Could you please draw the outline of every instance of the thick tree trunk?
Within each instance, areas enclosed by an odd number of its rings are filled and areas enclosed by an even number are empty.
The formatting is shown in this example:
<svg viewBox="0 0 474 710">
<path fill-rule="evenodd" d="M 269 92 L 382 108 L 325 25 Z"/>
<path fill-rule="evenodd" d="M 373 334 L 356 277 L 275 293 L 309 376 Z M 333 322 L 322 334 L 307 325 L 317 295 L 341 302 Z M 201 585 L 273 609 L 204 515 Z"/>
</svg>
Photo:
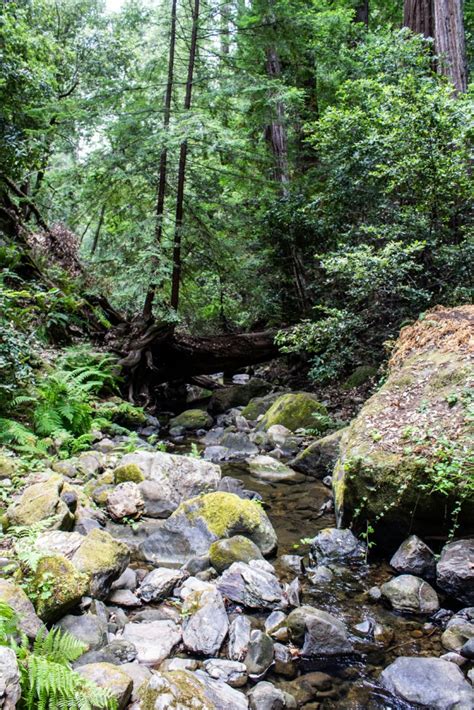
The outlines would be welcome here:
<svg viewBox="0 0 474 710">
<path fill-rule="evenodd" d="M 272 151 L 275 162 L 275 180 L 280 183 L 282 193 L 285 197 L 288 193 L 289 174 L 288 165 L 288 153 L 287 138 L 285 124 L 285 110 L 283 101 L 277 99 L 275 106 L 275 116 L 271 123 L 267 126 L 266 133 L 266 137 Z M 272 46 L 267 49 L 266 56 L 266 67 L 269 78 L 278 80 L 281 76 L 281 66 L 279 57 L 275 47 Z"/>
<path fill-rule="evenodd" d="M 181 274 L 181 244 L 183 220 L 184 191 L 186 175 L 186 166 L 188 146 L 186 139 L 181 143 L 178 173 L 178 179 L 176 203 L 175 232 L 173 250 L 173 263 L 171 297 L 170 305 L 174 310 L 178 310 Z M 185 112 L 189 111 L 191 104 L 194 70 L 197 46 L 197 35 L 199 18 L 200 0 L 194 0 L 192 23 L 191 41 L 188 64 L 188 71 L 184 106 Z"/>
<path fill-rule="evenodd" d="M 177 4 L 177 0 L 172 0 L 171 13 L 170 33 L 167 82 L 164 105 L 164 109 L 163 126 L 166 140 L 166 134 L 168 130 L 170 121 L 172 94 L 174 78 L 174 71 L 176 36 Z M 165 143 L 160 156 L 159 174 L 155 214 L 156 216 L 155 235 L 156 249 L 160 248 L 162 240 L 166 187 L 168 149 Z M 146 320 L 151 317 L 154 297 L 157 289 L 157 285 L 154 276 L 148 290 L 143 310 L 143 318 Z M 158 268 L 158 261 L 155 257 L 152 262 L 153 268 Z"/>
<path fill-rule="evenodd" d="M 369 0 L 361 0 L 356 7 L 356 12 L 355 21 L 360 23 L 364 23 L 368 28 L 369 22 Z"/>
<path fill-rule="evenodd" d="M 410 28 L 414 33 L 423 35 L 426 37 L 434 37 L 434 23 L 433 0 L 405 0 L 404 5 L 404 26 Z"/>
<path fill-rule="evenodd" d="M 446 75 L 452 80 L 457 92 L 465 92 L 467 88 L 467 69 L 463 15 L 463 0 L 434 0 L 435 48 L 438 59 L 437 67 L 438 73 Z"/>
</svg>

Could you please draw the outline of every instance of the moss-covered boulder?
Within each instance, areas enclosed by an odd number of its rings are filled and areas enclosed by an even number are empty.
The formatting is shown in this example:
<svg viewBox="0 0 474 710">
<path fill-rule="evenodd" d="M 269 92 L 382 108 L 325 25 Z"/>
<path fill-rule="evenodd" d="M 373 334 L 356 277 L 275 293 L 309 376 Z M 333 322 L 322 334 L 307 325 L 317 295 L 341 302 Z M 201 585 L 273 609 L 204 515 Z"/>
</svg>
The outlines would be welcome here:
<svg viewBox="0 0 474 710">
<path fill-rule="evenodd" d="M 77 671 L 80 675 L 101 688 L 107 690 L 115 701 L 117 710 L 124 710 L 128 705 L 132 692 L 133 686 L 133 682 L 129 675 L 118 666 L 107 662 L 98 662 L 96 663 L 91 663 L 80 666 Z"/>
<path fill-rule="evenodd" d="M 9 455 L 3 454 L 0 450 L 0 479 L 10 478 L 16 474 L 18 469 L 17 463 L 15 459 Z"/>
<path fill-rule="evenodd" d="M 177 427 L 181 427 L 188 431 L 195 431 L 199 429 L 207 429 L 212 426 L 213 420 L 211 416 L 206 411 L 199 409 L 190 409 L 183 412 L 169 421 L 170 428 Z"/>
<path fill-rule="evenodd" d="M 6 516 L 9 525 L 20 526 L 30 526 L 42 521 L 49 520 L 51 529 L 71 530 L 74 524 L 75 516 L 61 497 L 63 490 L 64 482 L 62 476 L 54 474 L 45 480 L 27 487 L 18 501 L 13 504 L 7 509 Z"/>
<path fill-rule="evenodd" d="M 104 419 L 127 429 L 135 429 L 146 424 L 147 418 L 142 408 L 134 406 L 130 403 L 120 399 L 118 396 L 104 402 L 99 403 L 96 408 L 96 414 L 99 418 Z"/>
<path fill-rule="evenodd" d="M 241 498 L 233 493 L 215 492 L 193 498 L 182 503 L 160 528 L 139 545 L 139 553 L 141 558 L 156 565 L 165 564 L 182 564 L 191 557 L 208 553 L 210 545 L 219 539 L 242 535 L 253 541 L 265 556 L 275 551 L 277 544 L 276 534 L 264 510 L 257 502 Z"/>
<path fill-rule="evenodd" d="M 120 576 L 130 562 L 130 553 L 127 545 L 115 540 L 111 535 L 101 529 L 93 529 L 85 538 L 83 543 L 74 553 L 71 560 L 73 565 L 78 571 L 87 575 L 89 579 L 89 592 L 91 596 L 100 599 L 106 598 L 110 590 L 111 583 Z"/>
<path fill-rule="evenodd" d="M 237 535 L 227 539 L 218 540 L 211 545 L 209 549 L 209 558 L 212 566 L 220 573 L 229 567 L 235 562 L 248 562 L 254 559 L 262 559 L 262 554 L 257 545 L 248 538 L 241 535 Z"/>
<path fill-rule="evenodd" d="M 326 475 L 331 474 L 339 456 L 341 441 L 345 430 L 340 430 L 315 441 L 298 454 L 290 463 L 291 468 L 318 479 L 323 479 Z"/>
<path fill-rule="evenodd" d="M 61 555 L 41 557 L 29 587 L 35 602 L 36 611 L 40 618 L 47 623 L 55 621 L 60 618 L 71 608 L 78 604 L 83 596 L 87 594 L 89 587 L 89 578 L 86 574 L 80 573 L 67 558 Z"/>
<path fill-rule="evenodd" d="M 469 461 L 471 434 L 468 422 L 468 389 L 472 371 L 474 306 L 453 309 L 435 309 L 414 325 L 403 329 L 390 363 L 388 377 L 384 385 L 371 397 L 343 436 L 340 458 L 335 468 L 333 482 L 338 522 L 343 528 L 353 523 L 362 528 L 369 520 L 381 542 L 392 548 L 410 533 L 426 536 L 447 534 L 456 519 L 458 532 L 474 533 L 474 481 Z M 461 507 L 459 514 L 455 512 L 459 503 Z"/>
<path fill-rule="evenodd" d="M 118 484 L 126 482 L 130 482 L 139 483 L 145 480 L 145 478 L 141 470 L 138 465 L 134 464 L 125 465 L 119 466 L 114 470 L 114 482 Z"/>
<path fill-rule="evenodd" d="M 187 708 L 194 710 L 220 710 L 224 708 L 231 710 L 247 710 L 249 706 L 245 695 L 224 682 L 212 678 L 206 673 L 201 671 L 193 672 L 186 670 L 177 670 L 165 672 L 155 672 L 140 692 L 141 699 L 140 704 L 141 710 L 183 710 Z"/>
<path fill-rule="evenodd" d="M 242 411 L 242 416 L 251 421 L 256 421 L 261 415 L 265 414 L 275 401 L 281 396 L 282 392 L 274 392 L 264 396 L 252 398 Z"/>
<path fill-rule="evenodd" d="M 272 384 L 258 378 L 252 378 L 247 383 L 231 385 L 215 391 L 212 396 L 209 406 L 209 411 L 215 414 L 223 413 L 235 407 L 244 406 L 248 404 L 253 398 L 266 395 L 272 390 Z"/>
<path fill-rule="evenodd" d="M 328 413 L 326 407 L 319 402 L 316 396 L 310 393 L 300 392 L 284 394 L 278 397 L 264 415 L 259 424 L 259 428 L 266 431 L 271 427 L 275 425 L 281 425 L 294 432 L 298 429 L 303 428 L 310 428 L 319 431 L 323 431 L 327 426 L 327 421 Z"/>
<path fill-rule="evenodd" d="M 354 370 L 351 375 L 347 378 L 343 384 L 343 389 L 348 390 L 354 389 L 365 384 L 377 375 L 378 368 L 376 366 L 368 365 L 361 365 Z"/>
</svg>

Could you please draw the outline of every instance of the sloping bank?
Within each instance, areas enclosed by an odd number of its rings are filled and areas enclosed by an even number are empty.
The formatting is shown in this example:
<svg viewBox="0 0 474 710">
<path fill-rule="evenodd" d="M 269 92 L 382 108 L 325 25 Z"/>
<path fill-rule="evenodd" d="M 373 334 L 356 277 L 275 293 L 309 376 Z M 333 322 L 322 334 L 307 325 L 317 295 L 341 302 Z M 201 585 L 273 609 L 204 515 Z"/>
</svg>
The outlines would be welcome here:
<svg viewBox="0 0 474 710">
<path fill-rule="evenodd" d="M 386 382 L 366 403 L 343 437 L 340 456 L 334 471 L 333 482 L 338 524 L 343 527 L 351 525 L 360 530 L 374 528 L 376 539 L 389 547 L 410 533 L 437 538 L 449 535 L 454 530 L 455 534 L 474 534 L 474 495 L 473 416 L 474 306 L 451 308 L 438 307 L 428 312 L 416 324 L 403 328 L 391 358 Z"/>
</svg>

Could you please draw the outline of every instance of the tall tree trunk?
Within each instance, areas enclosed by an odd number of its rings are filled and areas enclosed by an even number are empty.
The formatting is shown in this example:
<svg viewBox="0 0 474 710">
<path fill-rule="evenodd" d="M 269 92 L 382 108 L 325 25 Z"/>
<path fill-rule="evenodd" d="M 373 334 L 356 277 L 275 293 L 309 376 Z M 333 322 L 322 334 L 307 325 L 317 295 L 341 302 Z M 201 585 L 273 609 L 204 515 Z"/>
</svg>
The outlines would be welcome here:
<svg viewBox="0 0 474 710">
<path fill-rule="evenodd" d="M 280 183 L 283 196 L 287 196 L 289 179 L 287 135 L 285 125 L 285 108 L 282 100 L 277 99 L 275 103 L 275 115 L 273 119 L 266 129 L 266 138 L 272 150 L 275 161 L 275 179 Z M 266 68 L 269 78 L 277 80 L 281 77 L 281 65 L 278 53 L 274 46 L 269 46 L 266 52 Z"/>
<path fill-rule="evenodd" d="M 163 125 L 166 141 L 166 135 L 169 127 L 171 111 L 171 105 L 174 76 L 175 48 L 176 44 L 176 34 L 177 0 L 172 0 L 171 12 L 170 33 L 167 82 L 165 95 Z M 156 206 L 155 213 L 156 217 L 155 232 L 155 238 L 156 248 L 160 247 L 162 240 L 166 185 L 168 151 L 165 143 L 160 156 L 159 174 Z M 153 280 L 150 284 L 146 297 L 143 312 L 143 317 L 146 321 L 151 317 L 154 298 L 157 287 L 157 283 Z M 157 268 L 158 264 L 156 259 L 153 259 L 153 267 Z"/>
<path fill-rule="evenodd" d="M 434 37 L 434 23 L 433 0 L 405 0 L 404 5 L 404 18 L 403 22 L 405 26 L 411 29 L 414 33 L 423 35 L 426 37 Z"/>
<path fill-rule="evenodd" d="M 358 2 L 356 9 L 355 21 L 360 23 L 364 23 L 368 28 L 369 22 L 369 0 L 363 0 Z"/>
<path fill-rule="evenodd" d="M 180 289 L 181 271 L 182 264 L 181 257 L 181 236 L 182 238 L 184 192 L 186 175 L 186 166 L 188 146 L 186 138 L 181 144 L 178 171 L 178 179 L 176 203 L 175 229 L 173 251 L 173 263 L 171 297 L 170 304 L 174 310 L 178 310 Z M 184 106 L 185 112 L 189 111 L 191 103 L 194 71 L 197 45 L 197 35 L 199 18 L 200 0 L 194 0 L 194 4 L 192 16 L 192 26 L 191 41 L 188 64 L 188 70 Z"/>
<path fill-rule="evenodd" d="M 91 249 L 91 256 L 94 255 L 97 248 L 101 230 L 104 220 L 106 207 L 106 203 L 104 203 L 101 208 L 98 222 L 97 227 L 94 234 L 93 241 Z"/>
<path fill-rule="evenodd" d="M 452 80 L 457 92 L 465 92 L 467 88 L 467 69 L 463 15 L 463 0 L 433 0 L 434 8 L 435 40 L 435 48 L 438 59 L 437 67 L 438 73 L 446 75 Z"/>
</svg>

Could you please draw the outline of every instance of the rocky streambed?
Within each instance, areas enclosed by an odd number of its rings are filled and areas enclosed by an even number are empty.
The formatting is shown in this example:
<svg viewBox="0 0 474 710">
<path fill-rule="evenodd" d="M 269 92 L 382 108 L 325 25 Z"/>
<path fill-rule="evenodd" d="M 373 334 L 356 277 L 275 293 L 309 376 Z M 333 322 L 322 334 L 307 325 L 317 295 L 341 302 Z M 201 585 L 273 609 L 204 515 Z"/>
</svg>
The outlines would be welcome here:
<svg viewBox="0 0 474 710">
<path fill-rule="evenodd" d="M 331 472 L 338 454 L 339 432 L 323 439 L 303 433 L 324 412 L 312 394 L 262 393 L 243 408 L 241 388 L 210 406 L 210 413 L 194 408 L 171 420 L 165 430 L 151 417 L 136 437 L 108 438 L 98 432 L 93 450 L 30 475 L 25 487 L 6 511 L 0 598 L 19 612 L 24 632 L 33 638 L 43 622 L 67 630 L 85 643 L 88 650 L 74 664 L 79 673 L 114 692 L 120 707 L 136 710 L 195 708 L 205 710 L 315 708 L 428 708 L 468 710 L 474 707 L 472 660 L 474 656 L 474 588 L 473 541 L 463 539 L 446 545 L 438 558 L 420 538 L 411 535 L 389 561 L 368 554 L 371 538 L 358 538 L 348 529 L 336 529 L 332 503 Z M 25 539 L 14 531 L 27 527 L 37 531 L 26 539 L 34 554 L 34 571 L 26 586 L 22 579 Z"/>
</svg>

